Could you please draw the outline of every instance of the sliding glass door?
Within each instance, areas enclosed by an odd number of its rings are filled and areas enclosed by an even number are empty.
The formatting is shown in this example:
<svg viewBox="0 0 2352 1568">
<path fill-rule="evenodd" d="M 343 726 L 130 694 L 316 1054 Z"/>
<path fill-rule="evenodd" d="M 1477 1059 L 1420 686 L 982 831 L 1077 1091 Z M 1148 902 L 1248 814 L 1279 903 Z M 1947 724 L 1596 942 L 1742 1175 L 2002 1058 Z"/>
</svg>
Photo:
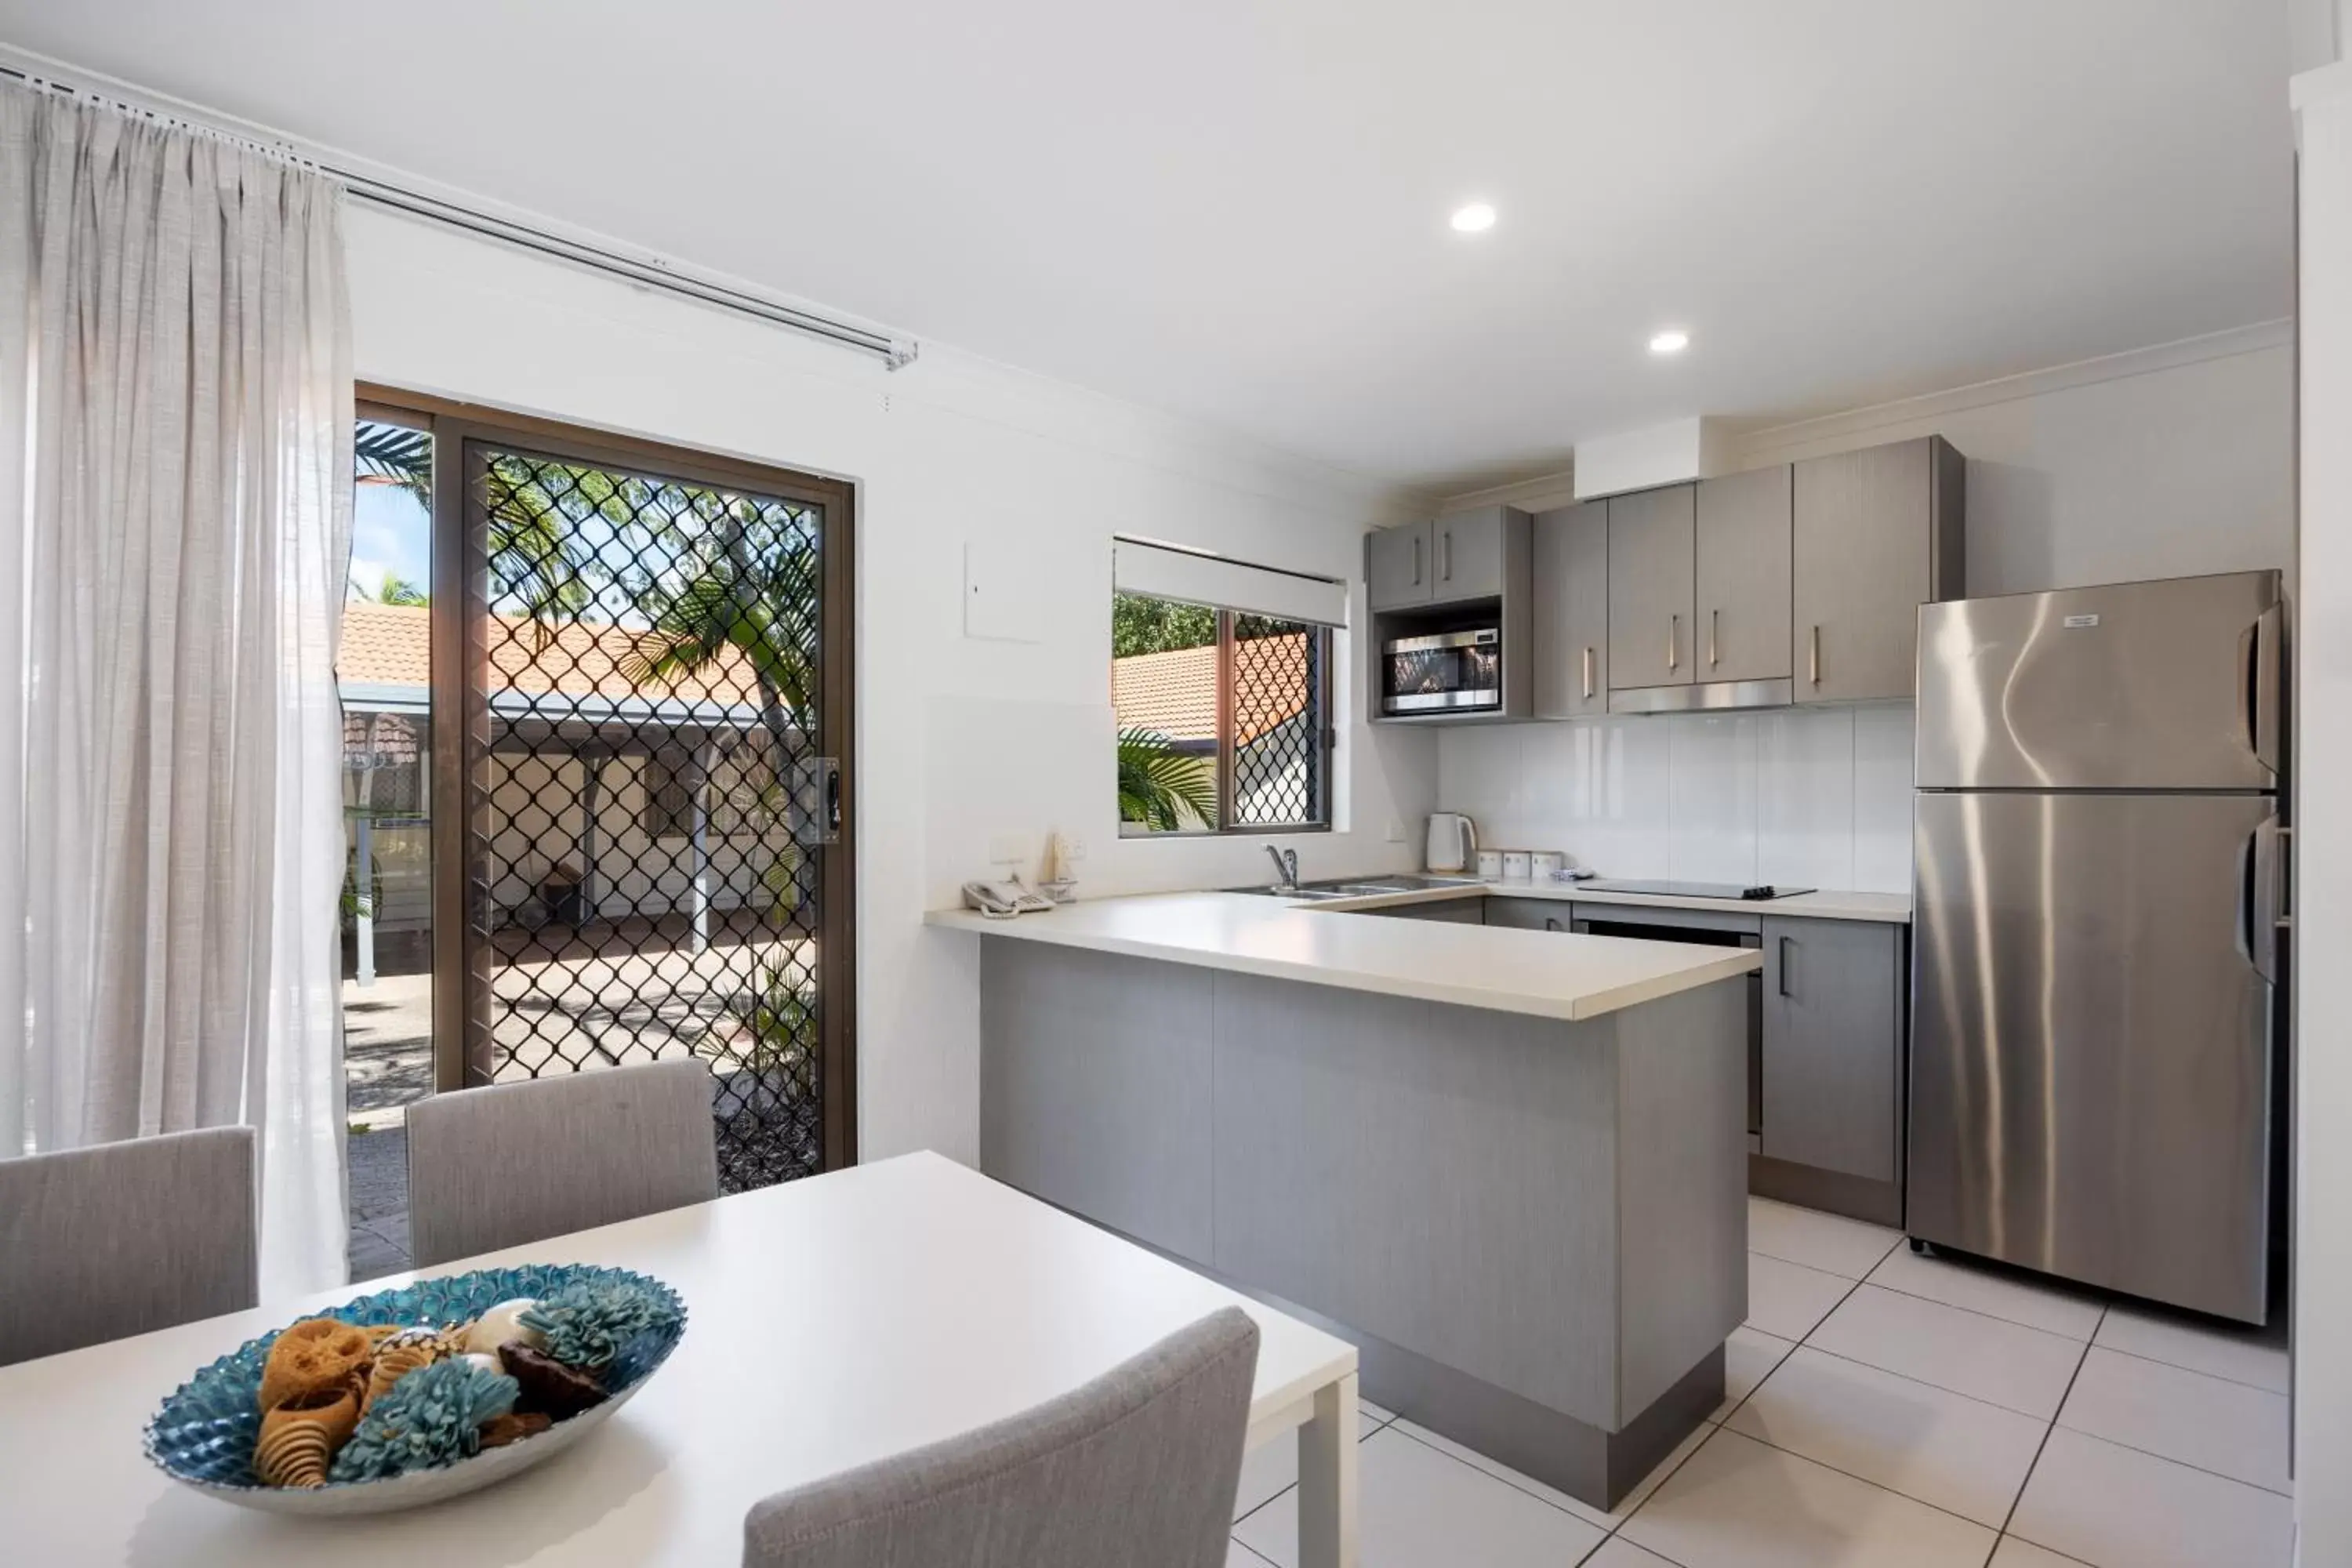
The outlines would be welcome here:
<svg viewBox="0 0 2352 1568">
<path fill-rule="evenodd" d="M 835 481 L 394 394 L 370 394 L 394 405 L 432 444 L 431 702 L 421 749 L 430 773 L 433 1081 L 439 1093 L 682 1057 L 709 1067 L 722 1188 L 736 1192 L 849 1163 L 855 1158 L 849 489 Z"/>
</svg>

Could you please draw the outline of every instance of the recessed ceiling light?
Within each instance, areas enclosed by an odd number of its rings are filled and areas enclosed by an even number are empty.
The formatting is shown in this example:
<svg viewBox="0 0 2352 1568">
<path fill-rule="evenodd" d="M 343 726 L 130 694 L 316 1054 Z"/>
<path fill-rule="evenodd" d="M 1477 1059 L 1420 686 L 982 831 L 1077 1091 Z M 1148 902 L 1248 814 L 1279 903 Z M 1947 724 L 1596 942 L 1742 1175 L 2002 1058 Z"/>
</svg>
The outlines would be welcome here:
<svg viewBox="0 0 2352 1568">
<path fill-rule="evenodd" d="M 1689 339 L 1687 332 L 1679 329 L 1667 329 L 1659 331 L 1649 340 L 1648 348 L 1653 354 L 1669 355 L 1680 353 L 1688 346 Z"/>
<path fill-rule="evenodd" d="M 1453 229 L 1465 234 L 1484 232 L 1493 226 L 1496 219 L 1496 208 L 1481 201 L 1462 205 L 1452 214 L 1450 223 Z"/>
</svg>

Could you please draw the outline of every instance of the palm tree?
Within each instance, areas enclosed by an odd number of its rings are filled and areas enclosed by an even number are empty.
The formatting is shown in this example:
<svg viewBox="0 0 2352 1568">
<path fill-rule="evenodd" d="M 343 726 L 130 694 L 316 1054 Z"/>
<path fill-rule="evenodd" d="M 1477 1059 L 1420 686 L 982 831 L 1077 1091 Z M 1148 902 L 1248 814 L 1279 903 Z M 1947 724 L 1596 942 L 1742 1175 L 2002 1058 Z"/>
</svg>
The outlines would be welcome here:
<svg viewBox="0 0 2352 1568">
<path fill-rule="evenodd" d="M 564 502 L 571 500 L 573 510 L 600 510 L 612 501 L 615 480 L 594 470 L 564 467 L 575 487 L 560 498 L 541 482 L 537 466 L 512 454 L 492 456 L 482 485 L 488 560 L 495 600 L 513 604 L 536 625 L 576 615 L 590 604 L 593 555 L 580 546 Z M 411 495 L 429 512 L 433 503 L 433 436 L 427 431 L 363 419 L 354 426 L 355 482 L 394 487 Z M 383 603 L 425 603 L 422 594 L 413 599 L 378 599 Z"/>
<path fill-rule="evenodd" d="M 658 493 L 634 497 L 633 520 L 651 533 L 655 557 L 671 563 L 672 584 L 639 584 L 637 605 L 653 618 L 652 634 L 621 667 L 633 682 L 669 685 L 710 671 L 733 655 L 750 671 L 759 691 L 761 724 L 769 739 L 774 785 L 792 841 L 800 842 L 805 806 L 797 791 L 795 726 L 803 747 L 816 710 L 820 633 L 815 599 L 820 552 L 816 515 L 780 500 L 680 486 L 663 486 Z M 782 875 L 796 873 L 800 858 L 796 852 L 777 862 Z"/>
<path fill-rule="evenodd" d="M 350 590 L 352 596 L 362 601 L 388 605 L 422 607 L 429 605 L 429 595 L 425 589 L 407 580 L 387 574 L 382 579 L 376 590 L 372 593 L 360 585 L 355 578 L 350 582 Z"/>
<path fill-rule="evenodd" d="M 1213 821 L 1216 806 L 1214 784 L 1202 758 L 1181 752 L 1171 738 L 1149 729 L 1128 728 L 1118 731 L 1117 741 L 1117 773 L 1120 820 L 1146 825 L 1157 831 L 1172 832 L 1185 828 L 1188 816 L 1194 826 L 1207 826 Z"/>
</svg>

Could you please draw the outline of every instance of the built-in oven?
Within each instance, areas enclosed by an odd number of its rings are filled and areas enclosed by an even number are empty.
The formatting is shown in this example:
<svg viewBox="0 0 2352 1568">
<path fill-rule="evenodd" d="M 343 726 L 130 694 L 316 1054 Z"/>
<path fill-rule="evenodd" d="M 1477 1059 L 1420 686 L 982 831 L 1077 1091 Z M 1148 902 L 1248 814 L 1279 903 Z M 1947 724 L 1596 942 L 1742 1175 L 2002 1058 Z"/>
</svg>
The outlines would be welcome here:
<svg viewBox="0 0 2352 1568">
<path fill-rule="evenodd" d="M 1675 919 L 1681 911 L 1664 910 L 1626 910 L 1624 918 L 1603 919 L 1580 915 L 1570 923 L 1576 932 L 1651 941 L 1762 949 L 1762 937 L 1759 931 L 1696 923 L 1707 920 L 1711 912 L 1700 912 L 1690 924 Z M 1762 1123 L 1762 1053 L 1763 976 L 1759 969 L 1745 975 L 1748 1002 L 1747 1032 L 1748 1070 L 1748 1127 L 1752 1152 L 1758 1147 Z"/>
<path fill-rule="evenodd" d="M 1484 626 L 1393 639 L 1381 645 L 1381 712 L 1391 715 L 1499 710 L 1503 701 L 1503 644 L 1498 626 Z"/>
</svg>

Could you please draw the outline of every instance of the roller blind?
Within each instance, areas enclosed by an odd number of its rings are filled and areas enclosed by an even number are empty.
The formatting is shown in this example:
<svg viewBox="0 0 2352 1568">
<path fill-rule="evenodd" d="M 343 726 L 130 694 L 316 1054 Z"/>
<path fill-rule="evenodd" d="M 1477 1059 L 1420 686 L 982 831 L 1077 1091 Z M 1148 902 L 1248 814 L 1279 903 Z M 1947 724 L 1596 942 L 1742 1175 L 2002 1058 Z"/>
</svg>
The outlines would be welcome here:
<svg viewBox="0 0 2352 1568">
<path fill-rule="evenodd" d="M 1347 584 L 1125 539 L 1114 542 L 1114 582 L 1118 591 L 1336 627 L 1346 626 L 1349 595 Z"/>
</svg>

